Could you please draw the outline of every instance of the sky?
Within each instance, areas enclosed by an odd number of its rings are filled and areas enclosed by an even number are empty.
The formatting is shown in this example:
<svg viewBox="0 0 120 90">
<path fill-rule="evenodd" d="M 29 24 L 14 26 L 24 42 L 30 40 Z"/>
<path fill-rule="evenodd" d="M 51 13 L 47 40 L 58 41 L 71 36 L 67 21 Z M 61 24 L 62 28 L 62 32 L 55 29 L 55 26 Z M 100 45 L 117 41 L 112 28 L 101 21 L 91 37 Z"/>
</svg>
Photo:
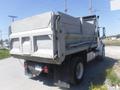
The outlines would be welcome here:
<svg viewBox="0 0 120 90">
<path fill-rule="evenodd" d="M 66 0 L 1 0 L 0 3 L 0 29 L 2 32 L 2 38 L 8 38 L 8 28 L 11 23 L 11 19 L 7 16 L 10 15 L 14 15 L 19 17 L 15 20 L 18 20 L 31 16 L 42 13 L 50 11 L 55 11 L 55 12 L 59 11 L 64 12 L 64 1 Z M 112 11 L 110 9 L 110 0 L 93 0 L 93 7 L 95 12 L 93 13 L 100 16 L 99 25 L 102 27 L 106 27 L 106 35 L 111 35 L 120 34 L 120 10 Z M 68 10 L 68 14 L 76 17 L 81 16 L 85 16 L 89 15 L 89 10 L 88 12 L 89 6 L 89 0 L 67 0 Z"/>
</svg>

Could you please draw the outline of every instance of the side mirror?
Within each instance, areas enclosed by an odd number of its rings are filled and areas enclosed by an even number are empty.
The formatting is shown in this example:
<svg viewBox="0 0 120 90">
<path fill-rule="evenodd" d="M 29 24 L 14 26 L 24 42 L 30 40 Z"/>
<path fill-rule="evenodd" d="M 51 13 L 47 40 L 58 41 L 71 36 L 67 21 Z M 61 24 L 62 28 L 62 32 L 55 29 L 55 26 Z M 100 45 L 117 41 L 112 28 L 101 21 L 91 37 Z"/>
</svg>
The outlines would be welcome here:
<svg viewBox="0 0 120 90">
<path fill-rule="evenodd" d="M 103 26 L 103 34 L 102 38 L 105 38 L 106 36 L 105 26 L 104 28 Z"/>
<path fill-rule="evenodd" d="M 106 35 L 105 32 L 106 34 L 105 27 L 98 27 L 98 37 L 102 38 L 102 39 L 106 37 Z M 102 31 L 101 32 L 101 30 L 102 30 Z"/>
</svg>

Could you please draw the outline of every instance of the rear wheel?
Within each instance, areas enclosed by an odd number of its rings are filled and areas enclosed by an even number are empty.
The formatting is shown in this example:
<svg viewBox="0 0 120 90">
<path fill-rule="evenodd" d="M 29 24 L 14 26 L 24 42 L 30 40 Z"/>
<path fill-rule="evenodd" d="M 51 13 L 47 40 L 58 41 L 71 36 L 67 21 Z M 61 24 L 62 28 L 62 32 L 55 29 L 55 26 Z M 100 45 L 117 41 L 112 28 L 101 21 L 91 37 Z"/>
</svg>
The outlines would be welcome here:
<svg viewBox="0 0 120 90">
<path fill-rule="evenodd" d="M 81 62 L 79 62 L 76 67 L 75 73 L 76 77 L 75 75 L 76 80 L 78 80 L 78 81 L 82 79 L 83 74 L 84 70 L 83 63 Z"/>
<path fill-rule="evenodd" d="M 73 58 L 77 60 L 71 60 L 75 62 L 73 62 L 71 68 L 72 66 L 72 73 L 73 71 L 72 76 L 72 82 L 70 83 L 75 84 L 79 84 L 83 77 L 84 73 L 84 65 L 80 58 Z"/>
</svg>

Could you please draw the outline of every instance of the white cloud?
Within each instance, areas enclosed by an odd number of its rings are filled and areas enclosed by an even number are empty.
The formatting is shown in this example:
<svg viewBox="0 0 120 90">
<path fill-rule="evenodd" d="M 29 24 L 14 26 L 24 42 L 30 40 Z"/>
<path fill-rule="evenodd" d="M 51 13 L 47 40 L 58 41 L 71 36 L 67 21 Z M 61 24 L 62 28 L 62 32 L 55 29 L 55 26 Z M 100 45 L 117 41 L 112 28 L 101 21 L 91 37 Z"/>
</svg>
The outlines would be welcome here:
<svg viewBox="0 0 120 90">
<path fill-rule="evenodd" d="M 111 10 L 120 10 L 120 0 L 110 0 L 111 8 Z"/>
</svg>

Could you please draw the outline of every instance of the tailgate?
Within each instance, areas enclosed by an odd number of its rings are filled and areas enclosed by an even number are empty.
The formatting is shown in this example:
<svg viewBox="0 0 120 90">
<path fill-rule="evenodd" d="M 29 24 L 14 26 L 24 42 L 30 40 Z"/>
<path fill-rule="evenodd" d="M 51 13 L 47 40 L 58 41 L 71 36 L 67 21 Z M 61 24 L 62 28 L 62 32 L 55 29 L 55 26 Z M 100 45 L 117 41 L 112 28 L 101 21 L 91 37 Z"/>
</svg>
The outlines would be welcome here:
<svg viewBox="0 0 120 90">
<path fill-rule="evenodd" d="M 11 32 L 12 32 L 10 36 L 11 42 L 11 48 L 10 53 L 13 55 L 27 56 L 38 57 L 53 59 L 54 57 L 53 40 L 53 30 L 51 29 L 52 13 L 50 12 L 48 13 L 46 13 L 39 15 L 28 18 L 18 21 L 14 22 L 11 26 Z"/>
<path fill-rule="evenodd" d="M 50 31 L 50 28 L 46 28 L 48 29 L 44 29 L 43 28 L 44 32 L 40 32 L 43 30 L 38 30 L 38 32 L 32 32 L 34 31 L 26 32 L 17 34 L 18 33 L 14 34 L 11 34 L 11 48 L 10 53 L 16 55 L 32 56 L 39 57 L 49 58 L 53 58 L 54 55 L 52 54 L 54 53 L 53 50 L 53 42 L 52 31 Z"/>
</svg>

